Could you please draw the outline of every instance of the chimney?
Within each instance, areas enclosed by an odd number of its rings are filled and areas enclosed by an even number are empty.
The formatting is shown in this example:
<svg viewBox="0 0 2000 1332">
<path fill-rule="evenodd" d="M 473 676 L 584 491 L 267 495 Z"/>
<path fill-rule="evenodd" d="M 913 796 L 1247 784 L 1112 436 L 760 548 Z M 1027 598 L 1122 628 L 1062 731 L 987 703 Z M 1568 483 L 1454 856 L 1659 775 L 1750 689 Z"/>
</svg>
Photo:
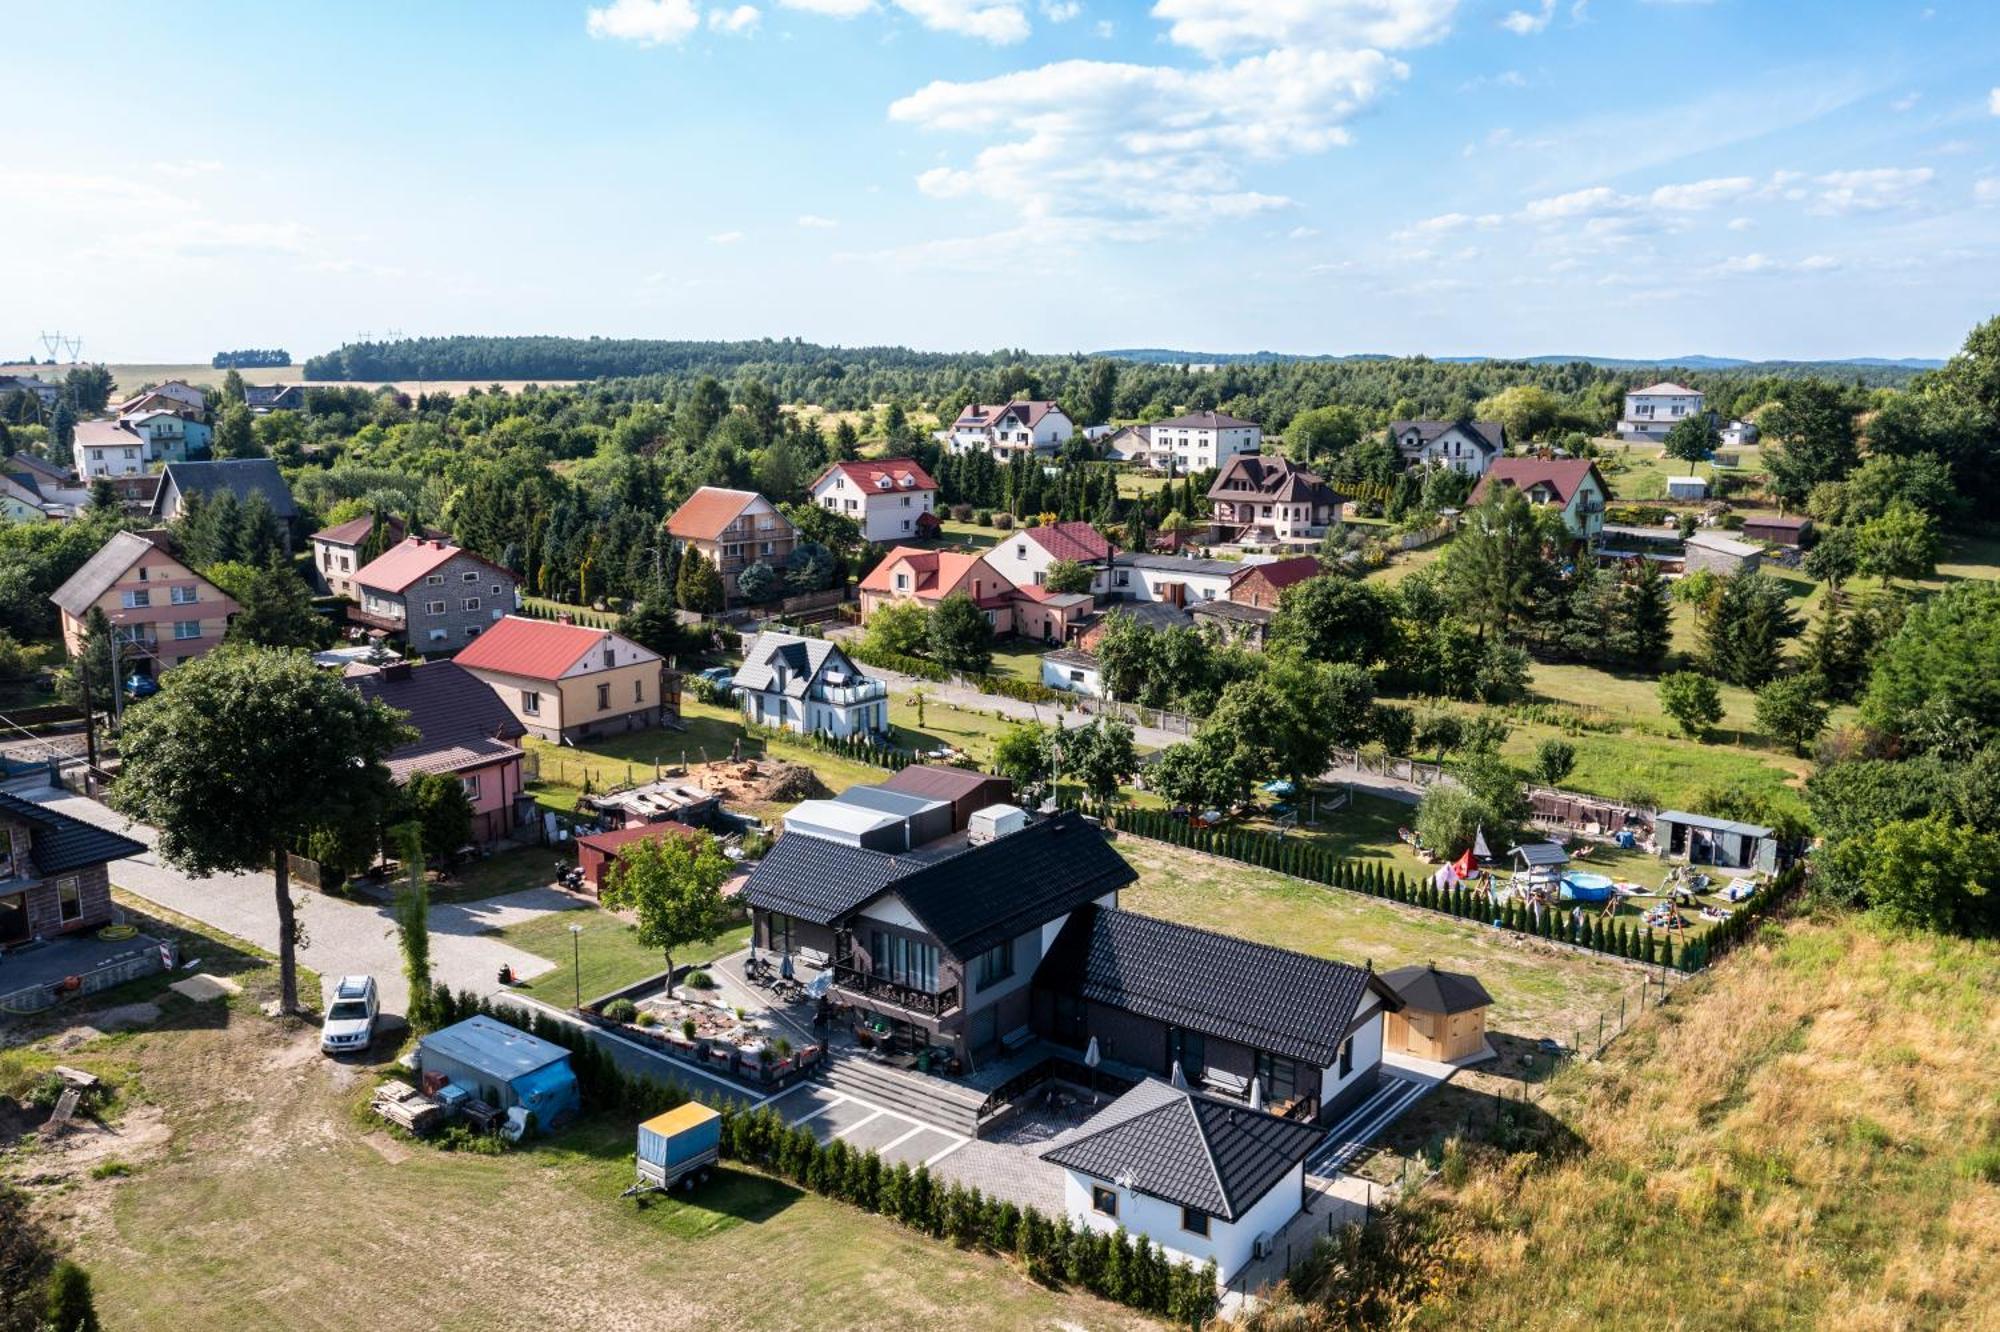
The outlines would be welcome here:
<svg viewBox="0 0 2000 1332">
<path fill-rule="evenodd" d="M 388 681 L 406 680 L 410 677 L 411 671 L 410 663 L 406 661 L 398 661 L 386 664 L 380 668 L 383 678 Z"/>
</svg>

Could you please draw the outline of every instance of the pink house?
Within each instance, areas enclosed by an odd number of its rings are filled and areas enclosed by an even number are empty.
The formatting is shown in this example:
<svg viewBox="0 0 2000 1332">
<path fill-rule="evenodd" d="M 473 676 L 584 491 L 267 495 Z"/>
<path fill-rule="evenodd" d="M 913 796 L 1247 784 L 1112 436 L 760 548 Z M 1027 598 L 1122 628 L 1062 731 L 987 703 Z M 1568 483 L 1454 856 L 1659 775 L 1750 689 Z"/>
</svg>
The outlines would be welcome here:
<svg viewBox="0 0 2000 1332">
<path fill-rule="evenodd" d="M 449 773 L 458 779 L 473 804 L 473 838 L 484 845 L 507 836 L 516 826 L 515 803 L 522 790 L 522 725 L 490 686 L 451 661 L 416 666 L 401 662 L 381 668 L 357 667 L 347 681 L 363 695 L 409 714 L 408 723 L 420 732 L 417 739 L 391 752 L 386 761 L 395 781 L 401 785 L 420 773 Z M 458 848 L 430 848 L 438 853 Z"/>
</svg>

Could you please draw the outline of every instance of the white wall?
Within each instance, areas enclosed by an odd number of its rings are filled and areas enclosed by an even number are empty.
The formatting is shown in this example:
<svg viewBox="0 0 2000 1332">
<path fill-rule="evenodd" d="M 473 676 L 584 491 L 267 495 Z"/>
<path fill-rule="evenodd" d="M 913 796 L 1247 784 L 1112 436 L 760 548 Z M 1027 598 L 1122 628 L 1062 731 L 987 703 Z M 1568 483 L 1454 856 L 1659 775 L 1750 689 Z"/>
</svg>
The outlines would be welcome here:
<svg viewBox="0 0 2000 1332">
<path fill-rule="evenodd" d="M 1067 666 L 1044 660 L 1041 664 L 1042 683 L 1051 688 L 1097 697 L 1101 695 L 1101 673 L 1096 667 Z"/>
<path fill-rule="evenodd" d="M 1163 590 L 1167 585 L 1178 583 L 1186 585 L 1188 602 L 1226 598 L 1230 580 L 1228 576 L 1185 572 L 1177 570 L 1128 568 L 1114 570 L 1111 590 L 1114 596 L 1135 601 L 1158 601 L 1167 600 Z"/>
<path fill-rule="evenodd" d="M 1379 1002 L 1375 1000 L 1375 1011 L 1365 1025 L 1353 1033 L 1352 1070 L 1347 1077 L 1341 1078 L 1338 1073 L 1339 1064 L 1337 1058 L 1333 1067 L 1323 1070 L 1320 1104 L 1324 1106 L 1357 1082 L 1374 1077 L 1381 1063 L 1384 1037 L 1384 1015 Z"/>
<path fill-rule="evenodd" d="M 1278 1231 L 1301 1210 L 1304 1167 L 1296 1165 L 1234 1223 L 1212 1216 L 1206 1238 L 1182 1229 L 1180 1206 L 1065 1169 L 1065 1206 L 1073 1224 L 1108 1233 L 1123 1227 L 1130 1235 L 1146 1235 L 1169 1259 L 1196 1266 L 1214 1259 L 1220 1281 L 1228 1282 L 1251 1258 L 1257 1236 Z M 1118 1218 L 1107 1217 L 1092 1208 L 1092 1186 L 1111 1188 L 1118 1196 Z"/>
</svg>

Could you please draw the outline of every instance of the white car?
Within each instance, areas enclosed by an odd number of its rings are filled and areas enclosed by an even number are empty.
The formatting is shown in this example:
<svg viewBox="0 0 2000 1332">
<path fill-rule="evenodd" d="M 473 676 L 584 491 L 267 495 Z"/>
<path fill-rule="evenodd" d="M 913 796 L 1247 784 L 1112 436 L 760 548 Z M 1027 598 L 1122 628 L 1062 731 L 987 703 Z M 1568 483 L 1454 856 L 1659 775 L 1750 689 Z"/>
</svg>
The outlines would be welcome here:
<svg viewBox="0 0 2000 1332">
<path fill-rule="evenodd" d="M 378 993 L 375 979 L 369 976 L 344 976 L 336 984 L 332 1002 L 324 1018 L 320 1043 L 323 1053 L 334 1054 L 364 1051 L 372 1042 L 378 1010 Z"/>
</svg>

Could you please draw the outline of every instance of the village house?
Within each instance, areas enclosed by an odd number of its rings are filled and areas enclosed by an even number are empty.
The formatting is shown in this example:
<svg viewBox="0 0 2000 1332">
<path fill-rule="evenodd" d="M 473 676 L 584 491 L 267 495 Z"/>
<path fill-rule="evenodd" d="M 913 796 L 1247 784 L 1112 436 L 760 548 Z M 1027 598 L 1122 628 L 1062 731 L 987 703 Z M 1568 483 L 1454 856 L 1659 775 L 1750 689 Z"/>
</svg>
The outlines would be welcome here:
<svg viewBox="0 0 2000 1332">
<path fill-rule="evenodd" d="M 1498 421 L 1397 420 L 1390 423 L 1390 434 L 1404 467 L 1444 466 L 1467 475 L 1481 476 L 1496 459 L 1506 455 L 1505 427 Z"/>
<path fill-rule="evenodd" d="M 695 549 L 719 571 L 727 604 L 740 600 L 737 579 L 744 568 L 759 562 L 780 571 L 797 543 L 795 526 L 768 500 L 757 492 L 705 486 L 696 490 L 667 520 L 667 531 L 679 550 Z"/>
<path fill-rule="evenodd" d="M 1619 439 L 1662 441 L 1674 425 L 1687 418 L 1699 415 L 1704 409 L 1704 394 L 1671 381 L 1662 382 L 1628 392 L 1624 398 L 1624 412 L 1615 427 Z"/>
<path fill-rule="evenodd" d="M 1262 451 L 1262 430 L 1257 424 L 1216 411 L 1204 410 L 1157 422 L 1146 428 L 1151 450 L 1151 466 L 1157 470 L 1186 474 L 1224 467 L 1233 457 Z"/>
<path fill-rule="evenodd" d="M 31 473 L 0 471 L 0 524 L 7 524 L 65 520 L 75 516 L 76 509 L 73 504 L 52 500 L 41 491 L 39 478 Z"/>
<path fill-rule="evenodd" d="M 863 673 L 837 644 L 823 640 L 765 630 L 745 646 L 743 663 L 731 681 L 746 717 L 753 725 L 774 727 L 802 734 L 821 734 L 839 738 L 889 735 L 887 684 Z"/>
<path fill-rule="evenodd" d="M 93 608 L 103 611 L 117 642 L 121 676 L 136 673 L 152 676 L 205 654 L 221 644 L 230 620 L 240 606 L 177 558 L 169 532 L 117 532 L 49 598 L 59 608 L 64 647 L 73 659 L 83 652 L 88 614 Z"/>
<path fill-rule="evenodd" d="M 1014 457 L 1052 454 L 1075 435 L 1075 425 L 1056 402 L 1044 400 L 1018 400 L 1000 404 L 968 404 L 944 434 L 946 445 L 954 455 L 984 450 L 1004 463 Z"/>
<path fill-rule="evenodd" d="M 1743 447 L 1757 444 L 1761 437 L 1761 431 L 1757 425 L 1741 418 L 1733 419 L 1719 430 L 1719 443 L 1727 447 Z"/>
<path fill-rule="evenodd" d="M 26 394 L 34 398 L 42 410 L 52 410 L 60 399 L 61 389 L 59 384 L 43 380 L 36 376 L 0 375 L 0 400 L 15 392 Z"/>
<path fill-rule="evenodd" d="M 546 741 L 561 743 L 649 728 L 679 719 L 679 675 L 665 666 L 662 656 L 617 633 L 569 623 L 507 615 L 456 654 L 456 663 L 491 687 L 528 733 Z"/>
<path fill-rule="evenodd" d="M 361 551 L 375 527 L 373 515 L 365 515 L 313 533 L 309 539 L 315 576 L 325 593 L 359 600 L 354 584 L 354 575 L 366 562 Z M 406 535 L 401 519 L 390 516 L 385 520 L 386 546 L 392 547 L 401 543 Z"/>
<path fill-rule="evenodd" d="M 261 415 L 276 410 L 304 411 L 306 405 L 306 394 L 303 386 L 295 384 L 245 385 L 245 404 L 253 414 Z"/>
<path fill-rule="evenodd" d="M 938 485 L 920 464 L 906 458 L 835 463 L 809 487 L 813 504 L 856 521 L 865 541 L 878 543 L 912 539 L 932 534 L 939 528 L 935 507 Z"/>
<path fill-rule="evenodd" d="M 360 604 L 347 612 L 350 621 L 398 637 L 413 653 L 448 656 L 471 642 L 518 606 L 517 581 L 512 573 L 441 538 L 408 537 L 353 573 L 352 593 Z"/>
<path fill-rule="evenodd" d="M 1113 544 L 1086 521 L 1069 521 L 1023 528 L 986 553 L 987 562 L 1003 573 L 1017 587 L 1044 586 L 1050 567 L 1060 559 L 1082 565 L 1092 570 L 1091 592 L 1102 596 L 1110 593 Z"/>
<path fill-rule="evenodd" d="M 79 422 L 75 428 L 72 447 L 80 473 L 86 480 L 101 476 L 137 475 L 147 472 L 155 458 L 149 438 L 123 422 L 108 419 Z"/>
<path fill-rule="evenodd" d="M 1225 598 L 1198 602 L 1189 609 L 1195 623 L 1212 628 L 1225 640 L 1261 650 L 1284 590 L 1322 573 L 1317 557 L 1308 555 L 1242 565 L 1231 581 Z"/>
<path fill-rule="evenodd" d="M 414 665 L 404 663 L 352 669 L 346 681 L 365 698 L 402 711 L 419 736 L 389 752 L 385 760 L 393 780 L 401 786 L 420 774 L 447 774 L 457 778 L 473 809 L 473 841 L 483 845 L 503 839 L 516 829 L 516 802 L 523 789 L 521 738 L 526 730 L 495 689 L 453 661 Z M 456 851 L 455 847 L 428 848 L 438 854 Z"/>
<path fill-rule="evenodd" d="M 1583 459 L 1504 458 L 1494 463 L 1470 493 L 1469 504 L 1477 506 L 1495 485 L 1518 487 L 1531 503 L 1555 505 L 1560 509 L 1564 525 L 1572 537 L 1588 542 L 1594 541 L 1602 529 L 1609 489 L 1591 461 Z"/>
<path fill-rule="evenodd" d="M 1114 554 L 1110 595 L 1120 601 L 1159 601 L 1184 608 L 1201 601 L 1226 598 L 1232 578 L 1244 568 L 1241 562 L 1125 551 Z"/>
<path fill-rule="evenodd" d="M 1033 583 L 1018 587 L 990 563 L 992 554 L 896 547 L 861 582 L 858 587 L 864 624 L 882 605 L 909 599 L 933 611 L 950 596 L 963 593 L 979 608 L 996 635 L 1014 634 L 1046 642 L 1064 642 L 1095 608 L 1090 593 L 1057 593 Z"/>
<path fill-rule="evenodd" d="M 170 462 L 164 468 L 152 503 L 151 516 L 157 523 L 168 523 L 179 517 L 187 497 L 196 493 L 212 499 L 225 490 L 232 493 L 240 504 L 255 495 L 262 495 L 278 519 L 286 552 L 292 551 L 292 529 L 299 510 L 276 462 L 266 457 L 206 461 Z"/>
<path fill-rule="evenodd" d="M 209 455 L 213 434 L 212 426 L 188 411 L 153 408 L 118 417 L 119 423 L 129 427 L 147 439 L 155 459 L 162 461 L 203 460 Z"/>
<path fill-rule="evenodd" d="M 146 854 L 148 848 L 132 839 L 8 793 L 0 792 L 0 950 L 98 929 L 113 922 L 114 908 L 108 874 L 108 862 Z M 0 960 L 0 980 L 6 976 L 6 963 Z"/>
<path fill-rule="evenodd" d="M 137 392 L 114 406 L 113 413 L 120 417 L 155 408 L 205 414 L 207 409 L 207 397 L 203 390 L 179 379 L 174 379 Z"/>
<path fill-rule="evenodd" d="M 1282 457 L 1245 454 L 1231 458 L 1214 479 L 1207 493 L 1213 507 L 1213 520 L 1224 541 L 1247 544 L 1286 545 L 1316 544 L 1338 525 L 1345 498 L 1314 473 Z"/>
<path fill-rule="evenodd" d="M 1106 459 L 1149 467 L 1152 462 L 1151 428 L 1144 425 L 1128 425 L 1106 435 L 1099 443 Z"/>
</svg>

